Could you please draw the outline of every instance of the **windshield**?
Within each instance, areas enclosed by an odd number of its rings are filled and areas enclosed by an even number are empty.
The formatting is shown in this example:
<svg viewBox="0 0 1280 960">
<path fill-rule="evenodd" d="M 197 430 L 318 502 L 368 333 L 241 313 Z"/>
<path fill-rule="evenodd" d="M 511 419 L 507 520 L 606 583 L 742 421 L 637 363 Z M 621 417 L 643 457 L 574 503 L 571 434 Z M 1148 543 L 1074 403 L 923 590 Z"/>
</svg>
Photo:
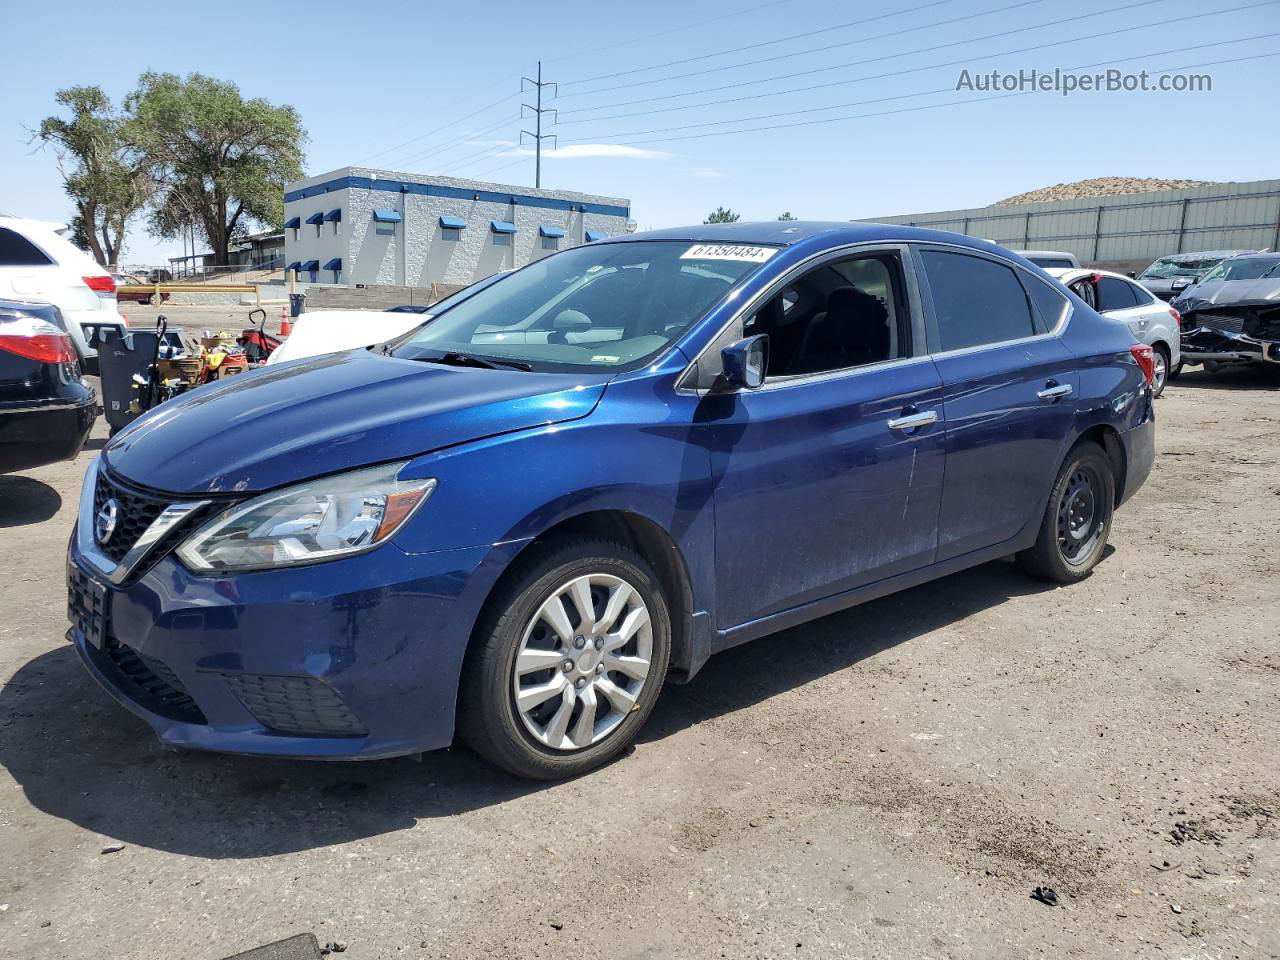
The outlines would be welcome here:
<svg viewBox="0 0 1280 960">
<path fill-rule="evenodd" d="M 1220 262 L 1219 258 L 1192 260 L 1163 258 L 1156 261 L 1140 274 L 1139 279 L 1170 279 L 1178 277 L 1189 277 L 1198 279 Z"/>
<path fill-rule="evenodd" d="M 690 243 L 686 241 L 634 241 L 583 245 L 546 258 L 507 276 L 503 281 L 477 293 L 413 333 L 391 351 L 394 356 L 410 359 L 431 359 L 446 353 L 528 364 L 533 370 L 614 372 L 643 365 L 681 335 L 715 303 L 777 250 L 773 247 Z"/>
<path fill-rule="evenodd" d="M 1203 278 L 1204 282 L 1215 280 L 1231 281 L 1242 280 L 1250 280 L 1280 275 L 1280 257 L 1246 257 L 1225 260 Z"/>
</svg>

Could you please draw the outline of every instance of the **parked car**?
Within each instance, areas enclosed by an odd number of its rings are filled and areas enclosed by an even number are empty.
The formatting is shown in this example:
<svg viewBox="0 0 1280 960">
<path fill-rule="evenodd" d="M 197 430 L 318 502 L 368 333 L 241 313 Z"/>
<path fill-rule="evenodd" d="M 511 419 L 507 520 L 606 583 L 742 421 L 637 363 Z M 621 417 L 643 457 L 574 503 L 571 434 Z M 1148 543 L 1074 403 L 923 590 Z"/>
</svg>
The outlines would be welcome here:
<svg viewBox="0 0 1280 960">
<path fill-rule="evenodd" d="M 1153 396 L 1159 397 L 1172 373 L 1181 368 L 1180 331 L 1181 318 L 1177 311 L 1156 297 L 1140 283 L 1114 272 L 1083 269 L 1077 270 L 1046 269 L 1047 273 L 1056 278 L 1104 316 L 1125 323 L 1137 339 L 1152 346 L 1154 359 Z"/>
<path fill-rule="evenodd" d="M 124 328 L 125 322 L 117 310 L 116 285 L 111 276 L 89 256 L 58 234 L 51 225 L 28 219 L 0 216 L 0 296 L 19 300 L 48 302 L 58 306 L 82 367 L 92 372 L 96 367 L 96 337 L 104 327 Z"/>
<path fill-rule="evenodd" d="M 1045 269 L 1060 269 L 1079 268 L 1081 265 L 1078 258 L 1070 252 L 1042 250 L 1028 250 L 1024 251 L 1014 251 L 1024 258 Z"/>
<path fill-rule="evenodd" d="M 1182 355 L 1185 362 L 1205 364 L 1207 368 L 1244 363 L 1280 363 L 1280 253 L 1249 254 L 1224 260 L 1193 287 L 1183 292 L 1172 304 L 1182 314 Z"/>
<path fill-rule="evenodd" d="M 75 457 L 80 451 L 96 419 L 97 401 L 96 392 L 83 381 L 76 354 L 57 308 L 50 304 L 0 299 L 0 475 Z"/>
<path fill-rule="evenodd" d="M 1032 574 L 1067 584 L 1086 577 L 1103 556 L 1114 510 L 1144 483 L 1154 459 L 1153 351 L 1009 251 L 948 233 L 899 226 L 782 222 L 688 227 L 614 238 L 557 252 L 508 275 L 382 351 L 354 350 L 292 363 L 177 398 L 117 434 L 87 473 L 68 559 L 72 640 L 91 674 L 172 746 L 290 757 L 383 757 L 444 747 L 458 734 L 493 763 L 522 776 L 552 779 L 602 765 L 636 739 L 665 680 L 688 681 L 712 653 L 897 590 L 1011 554 Z"/>
<path fill-rule="evenodd" d="M 506 271 L 487 277 L 429 306 L 405 305 L 378 312 L 363 310 L 322 310 L 305 312 L 295 319 L 292 331 L 286 340 L 267 356 L 268 365 L 390 341 L 400 337 L 489 286 L 510 272 Z"/>
<path fill-rule="evenodd" d="M 1159 258 L 1146 268 L 1137 278 L 1145 287 L 1162 300 L 1171 301 L 1185 290 L 1199 282 L 1206 274 L 1225 259 L 1254 252 L 1246 250 L 1221 250 L 1193 253 L 1182 253 Z"/>
<path fill-rule="evenodd" d="M 138 291 L 123 289 L 123 287 L 141 285 L 147 283 L 145 278 L 119 274 L 112 274 L 117 286 L 117 302 L 135 302 L 153 306 L 157 301 L 155 291 Z M 162 291 L 159 295 L 161 302 L 167 302 L 170 298 L 170 293 Z"/>
</svg>

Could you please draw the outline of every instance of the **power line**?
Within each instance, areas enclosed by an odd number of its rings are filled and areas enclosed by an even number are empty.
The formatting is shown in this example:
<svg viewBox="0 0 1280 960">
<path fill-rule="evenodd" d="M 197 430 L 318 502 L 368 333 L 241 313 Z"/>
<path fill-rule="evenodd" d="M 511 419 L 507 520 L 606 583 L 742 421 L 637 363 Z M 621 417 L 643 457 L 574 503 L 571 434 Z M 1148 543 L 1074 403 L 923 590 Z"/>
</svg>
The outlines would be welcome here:
<svg viewBox="0 0 1280 960">
<path fill-rule="evenodd" d="M 785 54 L 675 75 L 638 81 L 576 93 L 565 94 L 564 98 L 578 97 L 695 77 L 803 56 L 872 41 L 880 40 L 1005 12 L 1040 2 L 1042 0 L 1020 0 L 1014 4 L 932 23 L 849 40 Z M 1106 10 L 1093 12 L 1018 30 L 1007 30 L 991 35 L 996 37 L 1023 31 L 1097 16 L 1123 9 L 1131 9 L 1165 1 L 1161 0 L 1142 0 L 1135 4 L 1126 4 Z M 987 38 L 975 38 L 936 46 L 925 49 L 937 49 Z M 840 64 L 793 75 L 837 69 L 849 64 Z M 895 57 L 919 51 L 891 55 Z"/>
<path fill-rule="evenodd" d="M 933 0 L 919 6 L 900 10 L 778 38 L 695 56 L 607 74 L 567 81 L 562 84 L 568 86 L 608 79 L 704 60 L 791 41 L 819 34 L 827 33 L 911 13 L 952 2 L 954 0 Z"/>
<path fill-rule="evenodd" d="M 457 141 L 430 149 L 421 153 L 412 155 L 396 163 L 402 166 L 412 163 L 419 163 L 424 159 L 446 153 L 461 146 L 475 145 L 475 138 L 480 137 L 493 132 L 501 127 L 517 123 L 517 118 L 513 115 L 508 115 L 491 125 L 467 134 L 470 139 Z M 488 145 L 482 153 L 492 149 L 493 145 Z M 504 148 L 510 144 L 503 143 Z"/>
<path fill-rule="evenodd" d="M 360 162 L 363 164 L 396 151 L 404 147 L 441 132 L 466 120 L 488 111 L 512 99 L 517 94 L 509 93 L 498 100 L 447 123 L 395 146 L 374 154 Z"/>
<path fill-rule="evenodd" d="M 969 63 L 975 58 L 964 58 L 955 60 L 938 62 L 877 74 L 781 90 L 760 92 L 746 95 L 690 104 L 668 106 L 601 117 L 592 117 L 575 120 L 558 120 L 558 125 L 565 126 L 709 107 L 844 86 L 874 80 L 895 77 Z M 1145 23 L 1129 27 L 1113 29 L 1094 34 L 1059 40 L 1004 51 L 978 55 L 977 59 L 985 60 L 1025 53 L 1131 32 L 1150 29 L 1150 25 Z M 1250 5 L 1245 7 L 1216 10 L 1162 21 L 1161 26 L 1248 9 Z M 673 94 L 666 98 L 646 98 L 628 103 L 649 103 L 656 99 L 668 99 L 698 95 L 697 93 Z M 761 83 L 780 78 L 765 78 L 713 89 L 724 89 Z M 876 61 L 853 61 L 841 66 L 853 66 Z M 606 106 L 585 109 L 608 109 Z M 564 112 L 578 114 L 584 110 Z"/>
<path fill-rule="evenodd" d="M 776 130 L 838 122 L 849 120 L 900 114 L 1027 95 L 1039 91 L 1021 91 L 1011 93 L 876 112 L 747 128 L 738 130 L 691 134 L 662 138 L 619 142 L 614 145 L 646 146 L 654 144 Z M 1238 63 L 1270 57 L 1280 56 L 1280 50 L 1269 53 L 1223 60 L 1161 68 L 1163 72 Z M 1104 66 L 1137 58 L 1123 58 L 1088 65 L 1092 67 Z"/>
<path fill-rule="evenodd" d="M 595 140 L 609 140 L 615 138 L 659 132 L 666 132 L 703 126 L 763 119 L 770 119 L 791 114 L 803 114 L 901 98 L 899 96 L 868 100 L 781 112 L 772 114 L 755 115 L 728 120 L 706 121 L 700 123 L 641 131 L 631 131 L 607 134 L 594 134 L 590 136 L 570 139 L 567 143 L 577 143 Z M 1098 34 L 1041 44 L 1016 50 L 980 56 L 982 60 L 1054 47 L 1140 29 L 1144 30 L 1149 28 L 1145 24 L 1121 30 L 1113 30 Z M 965 59 L 933 64 L 839 82 L 845 84 L 926 71 L 973 61 L 967 58 Z M 1252 36 L 1239 39 L 1205 44 L 1199 44 L 1173 50 L 1156 51 L 1155 53 L 1169 53 L 1200 49 L 1231 43 L 1235 43 L 1274 36 L 1278 34 L 1265 34 Z M 1248 7 L 1239 7 L 1188 16 L 1177 20 L 1167 20 L 1166 24 L 1176 23 L 1180 20 L 1189 20 L 1235 12 Z M 669 108 L 671 110 L 678 110 L 712 106 L 724 103 L 758 99 L 755 97 L 741 97 L 727 100 Z M 942 90 L 927 91 L 924 93 L 953 92 L 955 88 L 943 88 Z M 594 120 L 582 120 L 578 121 L 565 121 L 566 126 L 571 123 L 578 124 Z M 797 92 L 793 91 L 780 91 L 779 94 Z M 910 94 L 901 96 L 917 96 L 925 94 Z M 648 111 L 642 113 L 664 112 L 666 111 Z M 601 119 L 621 119 L 622 117 L 606 118 Z M 824 86 L 834 86 L 839 84 L 825 84 Z M 1148 56 L 1156 54 L 1144 54 L 1140 56 Z M 621 115 L 633 116 L 642 114 Z M 806 90 L 811 88 L 800 88 Z"/>
</svg>

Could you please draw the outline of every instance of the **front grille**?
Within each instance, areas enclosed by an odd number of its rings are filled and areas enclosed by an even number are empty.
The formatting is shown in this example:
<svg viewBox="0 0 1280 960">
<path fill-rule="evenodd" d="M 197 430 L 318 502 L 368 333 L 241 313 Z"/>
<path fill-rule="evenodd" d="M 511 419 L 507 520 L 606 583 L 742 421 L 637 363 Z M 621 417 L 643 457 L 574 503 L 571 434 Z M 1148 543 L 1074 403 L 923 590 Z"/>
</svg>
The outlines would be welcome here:
<svg viewBox="0 0 1280 960">
<path fill-rule="evenodd" d="M 109 500 L 114 499 L 118 506 L 116 526 L 106 543 L 99 543 L 99 547 L 113 562 L 120 563 L 139 538 L 159 515 L 170 501 L 134 491 L 111 479 L 104 470 L 99 470 L 94 491 L 94 512 L 95 518 Z"/>
<path fill-rule="evenodd" d="M 115 669 L 122 690 L 146 707 L 157 713 L 182 722 L 204 724 L 208 720 L 172 669 L 157 659 L 143 655 L 112 637 L 108 637 L 102 651 Z"/>
<path fill-rule="evenodd" d="M 1243 331 L 1244 317 L 1240 315 L 1232 315 L 1209 313 L 1200 313 L 1196 318 L 1200 325 L 1222 332 L 1239 334 Z"/>
<path fill-rule="evenodd" d="M 264 727 L 278 732 L 299 736 L 361 736 L 368 733 L 348 708 L 337 691 L 322 681 L 314 678 L 239 674 L 222 674 L 225 680 L 245 706 Z"/>
<path fill-rule="evenodd" d="M 106 588 L 82 572 L 75 564 L 67 562 L 68 618 L 75 628 L 81 631 L 90 645 L 100 648 L 105 641 L 107 629 L 107 609 L 108 601 Z"/>
</svg>

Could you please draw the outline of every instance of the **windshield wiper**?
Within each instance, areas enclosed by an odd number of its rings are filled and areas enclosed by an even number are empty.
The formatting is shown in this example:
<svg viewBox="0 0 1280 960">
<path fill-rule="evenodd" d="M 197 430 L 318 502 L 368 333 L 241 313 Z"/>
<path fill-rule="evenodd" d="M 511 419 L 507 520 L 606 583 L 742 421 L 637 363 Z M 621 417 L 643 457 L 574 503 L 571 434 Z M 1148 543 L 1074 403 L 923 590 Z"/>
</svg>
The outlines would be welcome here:
<svg viewBox="0 0 1280 960">
<path fill-rule="evenodd" d="M 441 355 L 416 358 L 423 361 L 458 366 L 466 366 L 493 369 L 505 367 L 526 371 L 533 369 L 531 364 L 521 361 L 484 357 L 456 352 L 447 352 Z"/>
</svg>

